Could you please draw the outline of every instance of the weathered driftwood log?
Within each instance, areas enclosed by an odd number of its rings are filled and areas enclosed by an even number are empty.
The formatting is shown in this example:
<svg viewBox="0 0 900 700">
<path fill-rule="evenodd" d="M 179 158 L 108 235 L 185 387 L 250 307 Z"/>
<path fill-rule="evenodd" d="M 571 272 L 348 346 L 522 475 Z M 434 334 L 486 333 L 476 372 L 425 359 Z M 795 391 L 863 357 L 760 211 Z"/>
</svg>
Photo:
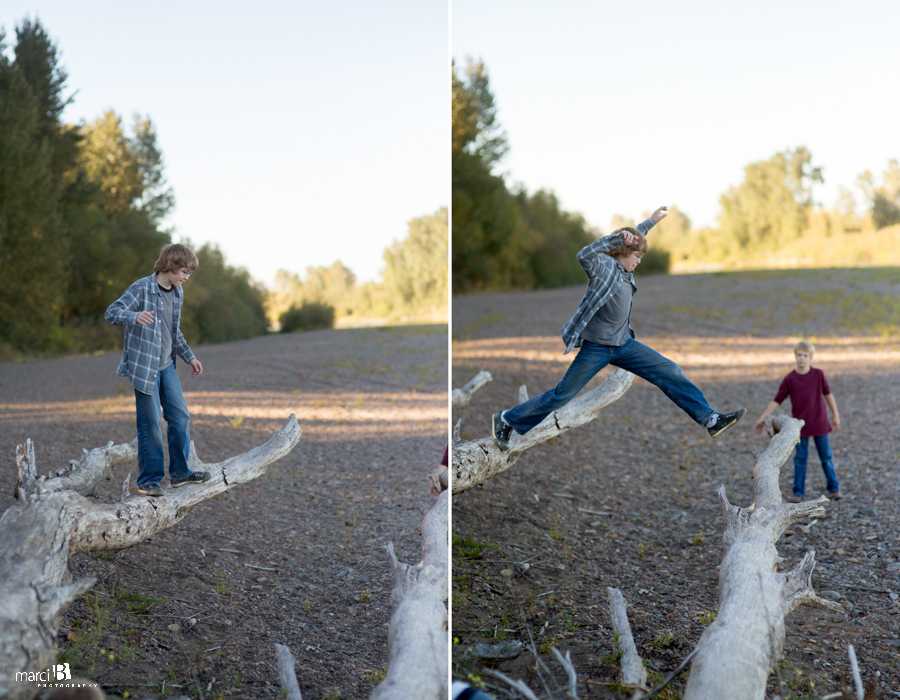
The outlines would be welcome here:
<svg viewBox="0 0 900 700">
<path fill-rule="evenodd" d="M 796 504 L 783 504 L 778 482 L 780 468 L 798 442 L 802 422 L 781 414 L 766 421 L 775 434 L 754 468 L 754 501 L 748 508 L 741 508 L 728 503 L 723 486 L 718 490 L 727 519 L 724 539 L 726 551 L 720 569 L 720 604 L 717 618 L 702 635 L 697 648 L 684 696 L 685 700 L 760 700 L 764 699 L 767 679 L 782 650 L 785 637 L 784 620 L 787 614 L 801 604 L 837 611 L 843 610 L 839 604 L 819 598 L 812 588 L 811 577 L 815 563 L 814 552 L 809 552 L 792 571 L 776 572 L 776 565 L 780 560 L 775 544 L 791 523 L 804 518 L 823 515 L 827 498 Z"/>
<path fill-rule="evenodd" d="M 263 445 L 217 464 L 201 464 L 192 449 L 190 466 L 212 472 L 209 483 L 167 491 L 163 497 L 131 496 L 124 487 L 121 503 L 97 504 L 74 490 L 60 490 L 60 480 L 38 477 L 31 440 L 18 449 L 19 481 L 17 492 L 19 501 L 0 517 L 0 697 L 31 698 L 38 692 L 35 683 L 16 682 L 16 672 L 45 671 L 56 659 L 55 639 L 60 617 L 64 610 L 96 582 L 90 577 L 72 583 L 68 565 L 69 557 L 83 552 L 126 549 L 179 522 L 194 506 L 233 487 L 262 475 L 268 466 L 290 452 L 300 439 L 301 430 L 293 414 L 282 429 Z M 94 482 L 77 475 L 78 465 L 66 477 L 90 494 L 106 473 L 95 466 L 100 454 L 82 460 L 93 476 Z M 99 448 L 88 455 L 104 451 L 111 465 L 127 451 L 127 446 Z"/>
<path fill-rule="evenodd" d="M 287 645 L 275 644 L 278 672 L 284 700 L 302 700 L 302 698 L 295 672 L 295 661 Z"/>
<path fill-rule="evenodd" d="M 451 395 L 451 405 L 454 410 L 468 405 L 474 393 L 492 380 L 492 376 L 489 371 L 482 370 L 472 379 L 461 388 L 453 389 Z"/>
<path fill-rule="evenodd" d="M 612 587 L 608 587 L 609 610 L 612 624 L 621 656 L 621 680 L 624 685 L 646 689 L 647 677 L 646 669 L 636 647 L 628 620 L 626 602 L 620 590 Z"/>
<path fill-rule="evenodd" d="M 370 700 L 444 700 L 448 695 L 448 663 L 449 641 L 448 616 L 449 538 L 449 493 L 445 488 L 422 520 L 422 559 L 415 567 L 397 561 L 392 544 L 387 548 L 394 572 L 394 587 L 392 593 L 393 610 L 388 630 L 388 671 L 385 679 L 373 692 Z"/>
<path fill-rule="evenodd" d="M 598 387 L 578 397 L 562 408 L 552 413 L 543 421 L 525 435 L 512 434 L 510 441 L 510 451 L 502 452 L 490 437 L 473 441 L 457 442 L 453 444 L 451 465 L 453 494 L 464 492 L 508 469 L 529 449 L 571 429 L 585 424 L 596 418 L 604 408 L 622 396 L 631 386 L 634 376 L 625 370 L 618 369 Z"/>
</svg>

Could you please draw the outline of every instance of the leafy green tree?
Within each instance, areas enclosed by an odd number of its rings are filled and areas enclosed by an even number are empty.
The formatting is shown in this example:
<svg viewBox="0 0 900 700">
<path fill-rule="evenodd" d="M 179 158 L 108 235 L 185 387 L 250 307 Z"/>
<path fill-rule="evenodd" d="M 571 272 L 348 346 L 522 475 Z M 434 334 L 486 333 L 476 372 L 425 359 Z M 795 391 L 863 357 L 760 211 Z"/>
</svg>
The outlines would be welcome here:
<svg viewBox="0 0 900 700">
<path fill-rule="evenodd" d="M 561 209 L 557 197 L 551 192 L 540 190 L 529 196 L 523 189 L 515 196 L 520 211 L 519 234 L 523 241 L 523 246 L 527 252 L 532 286 L 540 288 L 555 287 L 584 282 L 584 272 L 576 257 L 579 250 L 599 236 L 599 232 L 591 229 L 580 214 L 569 213 Z"/>
<path fill-rule="evenodd" d="M 858 183 L 870 203 L 870 208 L 873 224 L 877 230 L 900 222 L 900 162 L 896 159 L 889 159 L 887 167 L 882 175 L 882 185 L 876 186 L 871 171 L 865 171 L 858 179 Z"/>
<path fill-rule="evenodd" d="M 506 138 L 497 121 L 495 103 L 483 63 L 470 61 L 461 77 L 454 62 L 452 69 L 452 130 L 453 278 L 454 290 L 461 292 L 479 288 L 500 288 L 516 286 L 531 286 L 532 281 L 518 227 L 519 209 L 515 199 L 502 178 L 491 171 L 507 151 Z"/>
<path fill-rule="evenodd" d="M 497 120 L 494 98 L 490 88 L 488 76 L 483 62 L 468 61 L 462 78 L 458 76 L 455 61 L 452 66 L 452 155 L 467 154 L 473 156 L 490 167 L 499 162 L 508 150 L 507 139 Z"/>
<path fill-rule="evenodd" d="M 408 236 L 402 241 L 392 243 L 384 252 L 385 267 L 383 285 L 386 296 L 396 309 L 406 312 L 414 312 L 436 307 L 445 307 L 448 302 L 448 280 L 447 276 L 448 254 L 448 210 L 442 207 L 435 214 L 412 219 L 408 225 Z"/>
<path fill-rule="evenodd" d="M 32 47 L 35 39 L 46 38 L 35 24 L 26 23 L 19 33 L 26 43 L 16 50 L 16 61 L 7 58 L 4 34 L 0 34 L 0 345 L 17 351 L 32 347 L 50 348 L 59 338 L 58 317 L 63 295 L 65 239 L 59 204 L 63 191 L 63 181 L 56 170 L 58 126 L 54 129 L 52 119 L 58 106 L 46 92 L 61 92 L 66 76 L 55 63 L 55 48 L 48 42 L 43 43 L 44 74 L 37 70 L 40 56 L 39 47 Z"/>
<path fill-rule="evenodd" d="M 264 306 L 264 291 L 252 279 L 246 269 L 228 265 L 220 249 L 213 244 L 206 244 L 194 250 L 200 262 L 196 272 L 185 285 L 186 301 L 182 314 L 181 326 L 186 337 L 191 344 L 217 343 L 257 336 L 266 333 L 267 327 Z"/>
<path fill-rule="evenodd" d="M 727 252 L 773 250 L 798 238 L 806 226 L 812 203 L 812 186 L 823 181 L 820 167 L 813 166 L 811 155 L 805 147 L 777 153 L 771 159 L 746 166 L 744 183 L 730 189 L 720 197 L 722 212 L 720 235 Z"/>
<path fill-rule="evenodd" d="M 333 328 L 335 320 L 335 309 L 327 304 L 316 302 L 304 302 L 299 307 L 292 306 L 278 317 L 281 333 L 288 333 L 312 330 Z"/>
</svg>

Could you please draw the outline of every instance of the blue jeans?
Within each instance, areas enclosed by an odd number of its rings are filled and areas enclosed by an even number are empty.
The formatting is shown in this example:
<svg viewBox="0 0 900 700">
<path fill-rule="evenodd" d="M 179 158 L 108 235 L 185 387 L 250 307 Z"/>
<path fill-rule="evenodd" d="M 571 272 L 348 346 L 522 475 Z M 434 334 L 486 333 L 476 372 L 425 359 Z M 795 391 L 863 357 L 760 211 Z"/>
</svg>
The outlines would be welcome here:
<svg viewBox="0 0 900 700">
<path fill-rule="evenodd" d="M 173 363 L 157 374 L 153 395 L 136 392 L 136 417 L 138 440 L 138 462 L 139 470 L 137 486 L 159 484 L 165 475 L 165 464 L 162 440 L 161 417 L 166 419 L 169 456 L 169 479 L 181 480 L 191 473 L 187 463 L 190 449 L 189 415 L 175 367 Z"/>
<path fill-rule="evenodd" d="M 503 419 L 519 434 L 525 434 L 546 418 L 550 413 L 571 401 L 578 393 L 598 372 L 609 364 L 627 370 L 660 388 L 669 398 L 695 421 L 702 425 L 716 413 L 697 386 L 689 381 L 679 366 L 648 346 L 631 338 L 621 347 L 601 345 L 586 340 L 560 383 L 553 389 L 530 399 L 506 412 Z"/>
<path fill-rule="evenodd" d="M 834 466 L 828 433 L 827 435 L 813 437 L 815 445 L 826 479 L 826 486 L 829 494 L 840 489 Z M 793 495 L 801 497 L 805 496 L 805 483 L 809 446 L 809 438 L 804 436 L 796 447 L 794 459 L 794 474 Z"/>
</svg>

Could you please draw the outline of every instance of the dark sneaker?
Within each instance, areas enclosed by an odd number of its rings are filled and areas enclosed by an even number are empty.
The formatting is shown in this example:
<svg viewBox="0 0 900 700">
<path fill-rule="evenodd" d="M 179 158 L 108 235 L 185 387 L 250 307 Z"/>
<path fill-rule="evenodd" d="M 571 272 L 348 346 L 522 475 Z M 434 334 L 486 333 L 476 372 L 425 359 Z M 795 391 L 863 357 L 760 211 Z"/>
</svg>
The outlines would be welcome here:
<svg viewBox="0 0 900 700">
<path fill-rule="evenodd" d="M 832 500 L 840 500 L 843 498 L 842 494 L 840 490 L 836 490 L 838 491 L 832 491 L 828 493 L 828 497 Z"/>
<path fill-rule="evenodd" d="M 708 428 L 708 431 L 711 437 L 716 437 L 736 423 L 741 419 L 746 412 L 746 408 L 740 408 L 735 411 L 727 414 L 719 414 L 717 421 L 713 427 Z"/>
<path fill-rule="evenodd" d="M 156 497 L 160 497 L 164 495 L 162 488 L 157 484 L 150 484 L 143 486 L 139 486 L 137 489 L 137 493 L 143 495 Z"/>
<path fill-rule="evenodd" d="M 804 501 L 804 496 L 794 494 L 787 499 L 789 503 L 800 503 Z"/>
<path fill-rule="evenodd" d="M 509 440 L 512 431 L 512 427 L 501 419 L 501 412 L 495 412 L 492 418 L 492 435 L 501 451 L 509 451 Z"/>
<path fill-rule="evenodd" d="M 195 484 L 204 483 L 210 480 L 211 476 L 209 472 L 203 471 L 192 471 L 188 476 L 181 480 L 170 480 L 171 486 L 176 487 L 182 486 L 188 484 Z"/>
</svg>

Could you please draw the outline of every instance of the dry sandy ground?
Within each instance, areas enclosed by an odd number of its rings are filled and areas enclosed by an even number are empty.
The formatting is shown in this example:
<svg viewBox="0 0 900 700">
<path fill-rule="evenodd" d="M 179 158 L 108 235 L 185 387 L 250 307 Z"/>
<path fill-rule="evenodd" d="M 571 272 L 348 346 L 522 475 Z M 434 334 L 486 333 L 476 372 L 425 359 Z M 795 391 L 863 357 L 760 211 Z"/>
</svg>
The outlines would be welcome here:
<svg viewBox="0 0 900 700">
<path fill-rule="evenodd" d="M 303 433 L 297 447 L 260 478 L 196 508 L 181 523 L 151 540 L 112 556 L 82 556 L 71 562 L 74 576 L 97 575 L 101 583 L 64 616 L 59 641 L 64 657 L 76 670 L 97 680 L 109 695 L 265 698 L 279 697 L 273 644 L 288 644 L 296 658 L 299 683 L 305 698 L 367 698 L 387 666 L 386 642 L 392 580 L 384 548 L 392 540 L 402 561 L 419 560 L 421 518 L 432 502 L 427 475 L 440 461 L 447 437 L 447 326 L 440 325 L 309 332 L 194 348 L 206 371 L 195 378 L 179 360 L 179 371 L 192 417 L 192 435 L 200 460 L 213 463 L 261 444 L 295 412 Z M 33 438 L 39 470 L 50 471 L 80 456 L 81 449 L 129 441 L 134 435 L 134 396 L 127 379 L 114 376 L 119 354 L 0 364 L 0 451 L 7 465 L 0 473 L 0 509 L 11 507 L 15 475 L 15 445 Z M 136 481 L 136 465 L 123 465 L 101 490 L 100 499 L 119 493 L 126 472 Z M 193 617 L 197 625 L 174 633 L 168 626 Z"/>
<path fill-rule="evenodd" d="M 860 269 L 640 277 L 632 320 L 639 339 L 675 359 L 717 408 L 747 407 L 746 420 L 714 441 L 654 388 L 640 379 L 596 421 L 529 452 L 512 469 L 454 500 L 453 616 L 455 676 L 480 676 L 496 694 L 509 695 L 481 672 L 486 662 L 543 690 L 528 653 L 504 662 L 473 659 L 471 647 L 478 642 L 527 641 L 530 633 L 551 667 L 550 647 L 571 651 L 580 681 L 580 697 L 628 697 L 612 685 L 618 673 L 606 604 L 606 586 L 619 586 L 628 602 L 638 650 L 657 679 L 674 668 L 693 647 L 715 614 L 723 518 L 715 490 L 723 483 L 731 500 L 742 506 L 751 503 L 753 454 L 764 449 L 767 439 L 753 432 L 753 424 L 793 365 L 792 346 L 801 337 L 811 338 L 818 348 L 813 364 L 826 371 L 844 423 L 831 440 L 844 500 L 827 505 L 827 516 L 792 529 L 777 544 L 786 569 L 814 547 L 818 564 L 812 579 L 818 591 L 832 591 L 849 612 L 844 616 L 803 608 L 791 613 L 779 681 L 773 673 L 767 695 L 815 699 L 849 686 L 846 643 L 854 644 L 873 697 L 900 697 L 900 525 L 898 452 L 900 287 L 894 270 Z M 488 435 L 491 412 L 514 405 L 519 385 L 526 384 L 531 395 L 553 388 L 573 357 L 563 355 L 559 329 L 576 309 L 584 287 L 539 292 L 475 295 L 453 299 L 453 386 L 459 386 L 484 368 L 495 378 L 452 418 L 461 421 L 465 440 Z M 811 448 L 806 494 L 814 499 L 824 492 L 824 476 Z M 526 561 L 531 569 L 507 582 L 500 571 Z M 781 474 L 782 493 L 790 494 L 793 466 L 790 459 Z M 680 697 L 685 675 L 660 697 Z"/>
</svg>

